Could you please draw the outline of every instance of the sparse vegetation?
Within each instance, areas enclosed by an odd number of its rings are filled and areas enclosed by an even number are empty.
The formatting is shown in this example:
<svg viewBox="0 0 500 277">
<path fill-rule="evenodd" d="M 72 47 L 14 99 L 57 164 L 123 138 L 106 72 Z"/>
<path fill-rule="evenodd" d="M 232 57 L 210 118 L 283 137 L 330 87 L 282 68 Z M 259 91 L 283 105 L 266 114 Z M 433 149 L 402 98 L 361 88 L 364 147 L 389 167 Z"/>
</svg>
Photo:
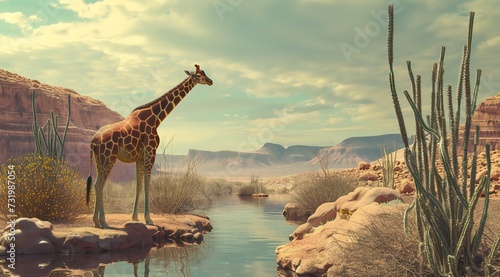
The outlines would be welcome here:
<svg viewBox="0 0 500 277">
<path fill-rule="evenodd" d="M 241 184 L 237 189 L 237 195 L 244 196 L 251 196 L 254 194 L 265 193 L 263 194 L 267 193 L 267 189 L 264 185 L 262 181 L 257 175 L 253 174 L 251 177 L 250 182 L 247 184 Z"/>
<path fill-rule="evenodd" d="M 407 234 L 405 234 L 401 220 L 404 208 L 400 208 L 394 207 L 394 210 L 390 211 L 371 219 L 360 229 L 345 235 L 353 242 L 341 247 L 344 253 L 342 259 L 344 261 L 341 268 L 336 268 L 333 275 L 337 276 L 430 276 L 432 272 L 422 258 L 422 254 L 419 250 L 418 234 L 416 230 L 415 221 L 410 221 Z"/>
<path fill-rule="evenodd" d="M 472 116 L 476 107 L 481 71 L 477 71 L 475 86 L 471 88 L 470 71 L 470 60 L 474 14 L 470 12 L 469 28 L 467 43 L 463 49 L 456 99 L 456 104 L 454 104 L 451 85 L 443 86 L 445 47 L 442 47 L 439 62 L 434 64 L 432 73 L 431 114 L 426 121 L 423 116 L 421 94 L 421 76 L 413 74 L 410 60 L 407 64 L 413 95 L 411 96 L 405 89 L 404 94 L 415 115 L 416 138 L 412 146 L 409 145 L 407 131 L 396 91 L 395 79 L 393 69 L 393 37 L 394 5 L 389 5 L 388 55 L 390 87 L 403 141 L 405 145 L 405 161 L 416 185 L 416 197 L 404 216 L 414 209 L 419 243 L 419 251 L 424 252 L 425 261 L 435 276 L 454 276 L 491 274 L 490 270 L 495 267 L 492 263 L 498 252 L 500 236 L 489 246 L 484 248 L 484 232 L 488 215 L 491 162 L 490 160 L 489 145 L 486 145 L 487 172 L 476 186 L 477 147 L 479 135 L 479 126 L 475 130 L 474 144 L 470 152 L 469 145 Z M 463 147 L 458 141 L 462 107 L 465 111 L 465 126 L 463 134 Z M 474 219 L 474 214 L 481 194 L 485 195 L 481 217 Z M 444 168 L 442 174 L 436 170 L 439 162 Z M 460 162 L 458 150 L 462 151 Z M 466 103 L 461 103 L 464 96 Z"/>
<path fill-rule="evenodd" d="M 255 193 L 266 193 L 267 191 L 262 181 L 259 177 L 258 175 L 253 174 L 251 177 L 250 184 L 254 186 L 255 188 Z"/>
<path fill-rule="evenodd" d="M 157 202 L 158 207 L 151 206 L 152 212 L 159 213 L 187 213 L 208 208 L 216 198 L 232 194 L 235 189 L 235 185 L 221 179 L 206 179 L 196 175 L 196 171 L 186 172 L 179 171 L 175 173 L 160 172 L 152 176 L 150 191 L 150 204 L 153 205 L 153 201 Z M 135 185 L 136 181 L 131 181 L 127 183 L 118 183 L 107 180 L 104 190 L 104 202 L 106 209 L 110 213 L 117 213 L 126 214 L 131 213 L 135 195 Z M 139 208 L 141 212 L 144 205 L 144 194 L 143 194 L 139 201 Z M 194 189 L 197 190 L 193 193 L 188 189 Z M 180 198 L 176 198 L 178 194 L 183 194 Z M 192 196 L 195 199 L 187 199 Z"/>
<path fill-rule="evenodd" d="M 190 162 L 187 167 L 186 171 L 178 174 L 166 173 L 160 173 L 151 177 L 150 188 L 150 201 L 152 212 L 161 213 L 170 213 L 175 214 L 188 213 L 196 210 L 208 208 L 214 199 L 214 195 L 209 195 L 208 193 L 206 180 L 197 175 L 194 163 Z"/>
<path fill-rule="evenodd" d="M 207 190 L 209 195 L 213 195 L 215 197 L 219 197 L 223 196 L 232 195 L 235 190 L 236 190 L 235 187 L 234 183 L 231 183 L 223 179 L 209 179 L 208 181 L 207 179 L 206 192 Z"/>
<path fill-rule="evenodd" d="M 64 146 L 69 125 L 71 108 L 69 94 L 68 98 L 68 115 L 63 133 L 59 135 L 58 116 L 51 111 L 50 116 L 45 125 L 41 126 L 38 123 L 35 100 L 35 90 L 32 94 L 33 132 L 35 143 L 35 153 L 28 154 L 15 158 L 8 159 L 1 169 L 2 173 L 0 180 L 6 185 L 7 169 L 9 165 L 14 166 L 15 178 L 15 191 L 15 202 L 8 202 L 14 206 L 17 217 L 34 217 L 44 220 L 56 222 L 70 221 L 89 211 L 85 203 L 85 193 L 81 188 L 82 180 L 78 171 L 66 163 L 64 155 Z M 0 191 L 0 198 L 7 199 L 7 186 L 1 186 Z M 13 213 L 8 211 L 8 205 L 3 205 L 0 210 L 3 217 Z"/>
<path fill-rule="evenodd" d="M 318 206 L 324 203 L 336 201 L 338 197 L 346 194 L 354 190 L 356 186 L 356 180 L 350 175 L 329 169 L 329 158 L 327 153 L 323 155 L 318 155 L 318 160 L 322 170 L 309 173 L 309 178 L 294 187 L 291 196 L 291 202 L 296 203 L 306 212 L 314 212 Z"/>
<path fill-rule="evenodd" d="M 235 194 L 242 196 L 250 196 L 255 193 L 255 187 L 251 184 L 240 184 L 237 189 L 237 193 Z"/>
<path fill-rule="evenodd" d="M 16 158 L 9 158 L 1 168 L 0 180 L 3 184 L 7 184 L 7 165 L 15 165 L 16 182 L 15 195 L 15 212 L 18 217 L 34 217 L 44 220 L 55 222 L 71 221 L 83 214 L 90 212 L 85 203 L 85 192 L 82 188 L 83 181 L 78 171 L 70 167 L 66 162 L 62 162 L 47 156 L 43 157 L 31 154 L 27 154 Z M 0 186 L 0 199 L 7 199 L 7 186 Z M 1 205 L 0 209 L 3 217 L 10 214 L 7 210 L 7 205 Z"/>
<path fill-rule="evenodd" d="M 52 111 L 50 111 L 50 116 L 45 125 L 39 126 L 37 118 L 35 99 L 35 91 L 32 91 L 32 96 L 33 126 L 33 131 L 35 142 L 35 155 L 40 156 L 48 156 L 58 161 L 62 161 L 65 159 L 64 154 L 64 147 L 67 133 L 70 121 L 71 111 L 70 96 L 68 93 L 68 114 L 64 131 L 62 135 L 59 134 L 58 127 L 58 116 Z"/>
</svg>

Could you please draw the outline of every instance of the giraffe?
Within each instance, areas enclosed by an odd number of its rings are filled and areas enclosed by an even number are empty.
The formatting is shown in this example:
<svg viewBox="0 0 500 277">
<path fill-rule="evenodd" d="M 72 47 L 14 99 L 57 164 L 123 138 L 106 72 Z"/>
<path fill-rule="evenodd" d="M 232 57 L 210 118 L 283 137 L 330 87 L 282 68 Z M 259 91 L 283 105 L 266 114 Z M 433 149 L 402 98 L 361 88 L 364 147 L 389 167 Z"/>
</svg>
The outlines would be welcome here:
<svg viewBox="0 0 500 277">
<path fill-rule="evenodd" d="M 107 178 L 116 160 L 128 163 L 136 162 L 136 177 L 137 181 L 135 198 L 132 216 L 132 220 L 138 221 L 138 201 L 144 183 L 145 204 L 144 217 L 147 224 L 154 224 L 150 217 L 149 204 L 149 186 L 152 168 L 155 162 L 156 152 L 160 140 L 156 130 L 166 117 L 180 102 L 196 84 L 205 84 L 211 86 L 213 82 L 196 63 L 196 72 L 184 71 L 189 76 L 179 84 L 158 98 L 146 104 L 139 106 L 132 111 L 128 117 L 119 122 L 103 126 L 95 133 L 91 140 L 90 163 L 90 172 L 92 172 L 92 160 L 96 162 L 97 174 L 95 185 L 95 202 L 93 218 L 96 228 L 109 228 L 105 220 L 103 201 L 103 188 Z M 90 173 L 87 182 L 86 204 L 89 203 L 92 179 Z"/>
</svg>

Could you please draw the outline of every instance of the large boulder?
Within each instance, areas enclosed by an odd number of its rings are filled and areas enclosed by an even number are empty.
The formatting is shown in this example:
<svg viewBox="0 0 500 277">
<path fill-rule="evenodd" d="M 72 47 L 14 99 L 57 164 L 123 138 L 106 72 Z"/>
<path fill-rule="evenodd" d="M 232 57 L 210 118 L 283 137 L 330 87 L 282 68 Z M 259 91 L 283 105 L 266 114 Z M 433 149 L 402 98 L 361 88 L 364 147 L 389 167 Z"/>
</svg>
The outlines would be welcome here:
<svg viewBox="0 0 500 277">
<path fill-rule="evenodd" d="M 305 210 L 298 204 L 296 203 L 287 203 L 284 208 L 283 212 L 282 213 L 286 221 L 297 222 L 304 222 L 312 213 L 311 211 Z"/>
</svg>

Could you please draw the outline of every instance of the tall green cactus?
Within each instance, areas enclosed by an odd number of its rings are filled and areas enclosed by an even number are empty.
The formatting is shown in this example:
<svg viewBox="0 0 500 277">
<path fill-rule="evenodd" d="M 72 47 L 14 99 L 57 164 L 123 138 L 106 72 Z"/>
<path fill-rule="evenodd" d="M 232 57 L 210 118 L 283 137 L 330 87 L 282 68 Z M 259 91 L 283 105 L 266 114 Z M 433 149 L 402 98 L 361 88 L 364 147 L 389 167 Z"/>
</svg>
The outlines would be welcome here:
<svg viewBox="0 0 500 277">
<path fill-rule="evenodd" d="M 437 276 L 456 276 L 482 272 L 478 251 L 488 214 L 490 177 L 490 146 L 486 144 L 486 152 L 488 172 L 476 187 L 477 149 L 479 134 L 479 126 L 475 127 L 473 148 L 471 153 L 469 146 L 472 117 L 475 109 L 481 74 L 481 70 L 477 71 L 475 86 L 471 90 L 470 73 L 470 58 L 474 13 L 470 12 L 469 30 L 467 43 L 464 47 L 455 105 L 451 85 L 443 86 L 445 47 L 442 47 L 439 61 L 433 65 L 431 88 L 431 107 L 430 116 L 423 117 L 421 94 L 421 76 L 413 74 L 410 61 L 406 62 L 412 89 L 412 95 L 405 90 L 404 94 L 410 105 L 415 116 L 415 142 L 410 146 L 403 116 L 396 89 L 393 67 L 393 54 L 394 6 L 389 4 L 388 49 L 389 79 L 391 93 L 405 149 L 405 161 L 416 185 L 416 195 L 414 201 L 405 213 L 405 225 L 408 212 L 415 209 L 420 242 L 430 267 Z M 483 212 L 478 222 L 474 221 L 474 212 L 481 194 L 485 197 Z M 463 139 L 463 146 L 459 145 L 459 130 L 462 104 L 465 111 L 465 123 Z M 438 170 L 439 163 L 444 169 L 442 174 Z M 491 249 L 493 253 L 498 245 L 497 241 Z M 461 147 L 462 151 L 461 160 L 458 151 Z M 470 162 L 471 168 L 467 170 Z M 461 102 L 465 97 L 465 103 Z"/>
<path fill-rule="evenodd" d="M 35 140 L 35 154 L 42 156 L 48 156 L 60 161 L 64 160 L 64 147 L 66 139 L 67 132 L 69 127 L 71 112 L 70 96 L 68 93 L 68 115 L 65 128 L 62 137 L 59 133 L 58 128 L 58 116 L 54 115 L 54 111 L 50 111 L 50 116 L 47 121 L 45 125 L 39 126 L 37 118 L 36 108 L 35 101 L 35 92 L 33 89 L 32 94 L 32 107 L 34 120 L 33 125 L 33 132 Z"/>
</svg>

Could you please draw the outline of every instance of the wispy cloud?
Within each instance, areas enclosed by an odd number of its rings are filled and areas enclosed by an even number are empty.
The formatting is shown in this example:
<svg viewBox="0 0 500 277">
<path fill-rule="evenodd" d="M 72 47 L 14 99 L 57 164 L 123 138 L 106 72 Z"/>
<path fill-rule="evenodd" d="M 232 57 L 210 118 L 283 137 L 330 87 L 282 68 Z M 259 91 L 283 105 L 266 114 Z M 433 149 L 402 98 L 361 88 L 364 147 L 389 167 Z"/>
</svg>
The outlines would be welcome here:
<svg viewBox="0 0 500 277">
<path fill-rule="evenodd" d="M 153 99 L 185 78 L 184 69 L 192 70 L 195 63 L 200 64 L 215 83 L 210 87 L 197 87 L 159 128 L 161 135 L 177 134 L 175 144 L 180 154 L 191 148 L 215 150 L 236 148 L 249 140 L 248 147 L 261 142 L 259 137 L 272 139 L 275 143 L 323 145 L 331 139 L 336 143 L 350 136 L 390 133 L 397 132 L 387 82 L 386 39 L 386 17 L 387 1 L 334 1 L 314 0 L 286 1 L 244 1 L 221 14 L 210 0 L 195 4 L 171 0 L 158 0 L 141 3 L 132 0 L 112 1 L 56 0 L 30 7 L 22 1 L 0 1 L 0 67 L 50 84 L 67 87 L 98 99 L 125 116 L 134 108 Z M 454 1 L 419 1 L 399 0 L 396 18 L 395 41 L 395 66 L 398 89 L 409 89 L 405 60 L 411 59 L 415 73 L 421 73 L 424 91 L 428 91 L 432 63 L 437 60 L 442 44 L 447 46 L 446 81 L 455 85 L 462 45 L 465 41 L 469 10 L 476 10 L 472 67 L 482 67 L 484 83 L 480 91 L 481 98 L 500 92 L 500 73 L 498 69 L 500 32 L 496 27 L 500 9 L 494 0 L 477 0 L 461 3 Z M 271 125 L 286 122 L 283 127 L 274 130 L 271 137 L 266 135 Z M 351 54 L 342 50 L 342 45 L 351 47 Z M 402 100 L 407 115 L 411 118 L 411 111 Z"/>
</svg>

